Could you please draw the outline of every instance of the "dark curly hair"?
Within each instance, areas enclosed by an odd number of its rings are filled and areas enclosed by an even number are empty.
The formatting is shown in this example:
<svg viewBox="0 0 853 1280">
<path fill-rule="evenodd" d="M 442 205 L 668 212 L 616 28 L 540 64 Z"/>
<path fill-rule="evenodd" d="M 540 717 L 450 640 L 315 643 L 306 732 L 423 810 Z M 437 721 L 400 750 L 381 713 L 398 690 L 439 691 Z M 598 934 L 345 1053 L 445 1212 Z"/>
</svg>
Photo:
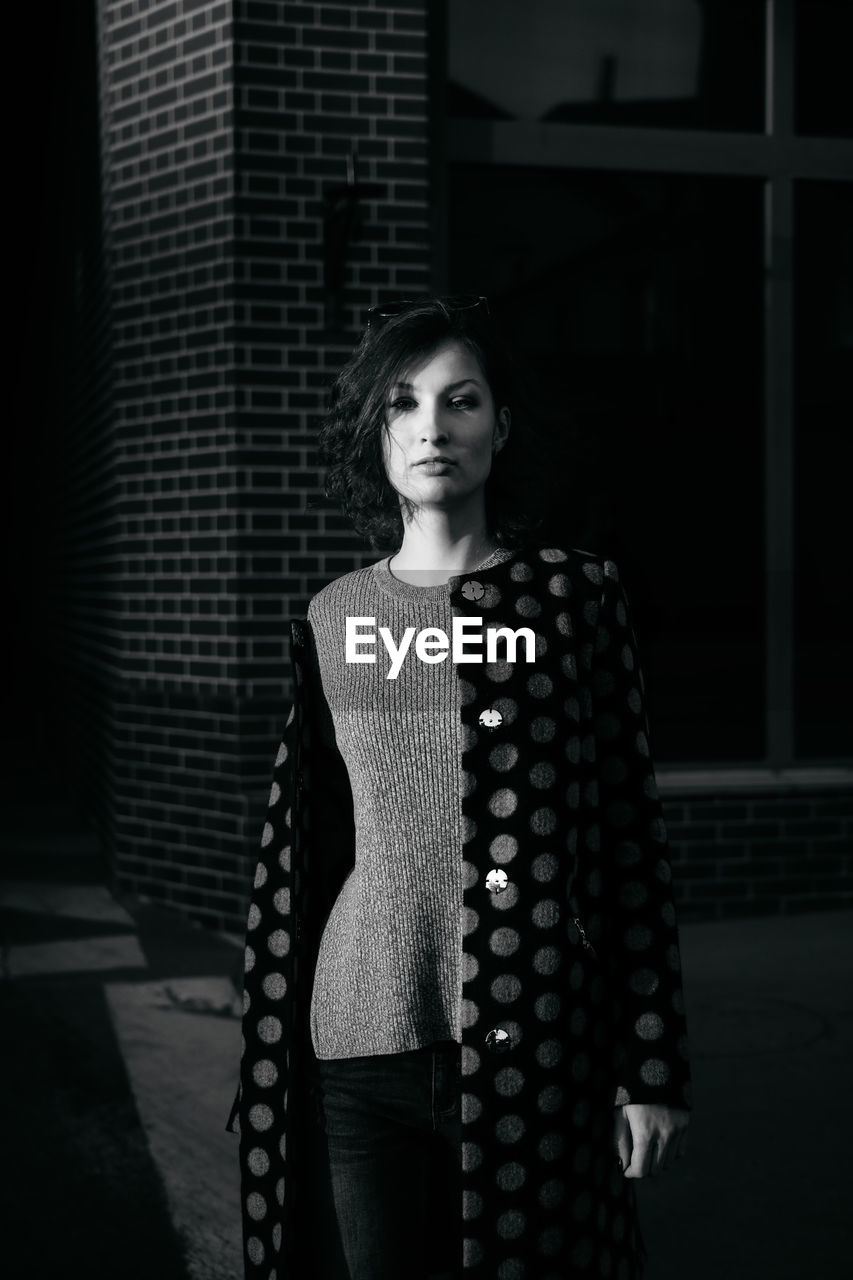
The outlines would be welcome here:
<svg viewBox="0 0 853 1280">
<path fill-rule="evenodd" d="M 386 410 L 390 389 L 415 362 L 426 357 L 446 341 L 456 341 L 467 347 L 478 361 L 492 393 L 496 410 L 507 405 L 512 412 L 514 401 L 510 360 L 492 322 L 481 309 L 458 309 L 453 297 L 423 299 L 385 320 L 377 330 L 369 326 L 332 386 L 330 408 L 321 423 L 319 435 L 320 458 L 327 467 L 325 495 L 340 505 L 357 530 L 375 549 L 398 550 L 403 540 L 402 503 L 411 514 L 415 506 L 390 485 L 383 460 L 382 433 L 387 429 Z M 525 448 L 525 431 L 515 418 L 505 446 L 495 455 L 485 489 L 485 511 L 488 530 L 501 545 L 513 549 L 523 544 L 541 522 L 541 516 L 533 514 L 531 495 L 525 505 L 521 476 L 529 468 L 530 450 Z"/>
</svg>

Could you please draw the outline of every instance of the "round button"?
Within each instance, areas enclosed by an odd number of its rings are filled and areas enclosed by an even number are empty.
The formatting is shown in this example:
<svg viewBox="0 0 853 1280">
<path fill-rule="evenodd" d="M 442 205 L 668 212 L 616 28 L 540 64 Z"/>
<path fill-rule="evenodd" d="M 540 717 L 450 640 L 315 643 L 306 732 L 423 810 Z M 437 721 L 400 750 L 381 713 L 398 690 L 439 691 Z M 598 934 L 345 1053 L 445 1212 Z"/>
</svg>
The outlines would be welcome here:
<svg viewBox="0 0 853 1280">
<path fill-rule="evenodd" d="M 476 601 L 481 600 L 485 593 L 485 589 L 479 581 L 475 580 L 468 580 L 461 586 L 461 593 L 468 601 Z"/>
<path fill-rule="evenodd" d="M 484 727 L 491 730 L 497 728 L 502 722 L 503 717 L 500 712 L 492 708 L 487 708 L 479 714 L 479 724 Z"/>
<path fill-rule="evenodd" d="M 501 1028 L 493 1028 L 486 1034 L 485 1041 L 488 1049 L 493 1052 L 498 1053 L 504 1052 L 511 1047 L 510 1034 Z"/>
<path fill-rule="evenodd" d="M 507 888 L 508 882 L 508 878 L 507 873 L 503 870 L 498 868 L 494 868 L 488 872 L 486 879 L 486 886 L 489 891 L 496 894 L 503 892 Z"/>
</svg>

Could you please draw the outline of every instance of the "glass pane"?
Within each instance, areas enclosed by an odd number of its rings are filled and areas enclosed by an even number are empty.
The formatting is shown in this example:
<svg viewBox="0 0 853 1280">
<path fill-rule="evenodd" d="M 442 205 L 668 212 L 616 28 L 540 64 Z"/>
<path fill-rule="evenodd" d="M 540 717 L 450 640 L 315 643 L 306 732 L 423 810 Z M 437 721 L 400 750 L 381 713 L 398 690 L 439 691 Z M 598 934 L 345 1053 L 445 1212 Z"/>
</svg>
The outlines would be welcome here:
<svg viewBox="0 0 853 1280">
<path fill-rule="evenodd" d="M 851 88 L 850 58 L 853 47 L 853 5 L 850 0 L 798 0 L 795 11 L 795 129 L 797 133 L 813 136 L 853 137 L 853 92 Z"/>
<path fill-rule="evenodd" d="M 795 183 L 795 527 L 795 743 L 798 756 L 808 758 L 853 757 L 853 665 L 850 658 L 853 629 L 853 570 L 851 566 L 851 487 L 853 483 L 853 207 L 853 183 Z"/>
<path fill-rule="evenodd" d="M 525 4 L 517 0 L 447 0 L 449 48 L 448 114 L 452 118 L 507 119 L 744 131 L 763 130 L 764 74 L 764 0 L 540 0 Z"/>
<path fill-rule="evenodd" d="M 450 286 L 455 290 L 486 293 L 522 368 L 527 408 L 553 457 L 550 485 L 541 497 L 549 534 L 617 560 L 632 600 L 647 674 L 657 757 L 672 762 L 756 760 L 764 756 L 764 684 L 761 183 L 745 179 L 465 165 L 450 169 Z"/>
</svg>

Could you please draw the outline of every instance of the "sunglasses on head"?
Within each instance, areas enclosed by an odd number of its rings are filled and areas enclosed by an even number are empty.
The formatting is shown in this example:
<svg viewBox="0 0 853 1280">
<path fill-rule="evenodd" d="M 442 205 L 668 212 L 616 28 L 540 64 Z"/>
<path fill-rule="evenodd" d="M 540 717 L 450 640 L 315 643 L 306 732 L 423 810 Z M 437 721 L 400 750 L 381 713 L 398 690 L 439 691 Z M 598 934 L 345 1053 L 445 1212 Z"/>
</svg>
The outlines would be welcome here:
<svg viewBox="0 0 853 1280">
<path fill-rule="evenodd" d="M 367 311 L 367 328 L 371 330 L 379 328 L 388 320 L 402 315 L 423 305 L 424 300 L 405 299 L 377 304 Z M 467 318 L 476 314 L 483 317 L 489 317 L 488 299 L 484 296 L 470 295 L 459 295 L 454 297 L 440 299 L 450 312 L 462 314 Z"/>
</svg>

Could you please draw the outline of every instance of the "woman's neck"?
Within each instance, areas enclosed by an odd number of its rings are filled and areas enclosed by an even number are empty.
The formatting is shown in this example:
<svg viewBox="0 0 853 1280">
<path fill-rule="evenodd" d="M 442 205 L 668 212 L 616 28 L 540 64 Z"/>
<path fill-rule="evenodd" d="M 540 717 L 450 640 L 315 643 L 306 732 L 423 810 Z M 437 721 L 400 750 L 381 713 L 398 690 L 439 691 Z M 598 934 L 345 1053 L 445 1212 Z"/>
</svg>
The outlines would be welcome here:
<svg viewBox="0 0 853 1280">
<path fill-rule="evenodd" d="M 487 560 L 500 543 L 485 527 L 455 535 L 448 531 L 428 531 L 418 526 L 410 525 L 406 527 L 401 548 L 389 558 L 389 570 L 397 577 L 418 585 L 435 585 L 446 582 L 451 576 L 473 570 Z"/>
</svg>

